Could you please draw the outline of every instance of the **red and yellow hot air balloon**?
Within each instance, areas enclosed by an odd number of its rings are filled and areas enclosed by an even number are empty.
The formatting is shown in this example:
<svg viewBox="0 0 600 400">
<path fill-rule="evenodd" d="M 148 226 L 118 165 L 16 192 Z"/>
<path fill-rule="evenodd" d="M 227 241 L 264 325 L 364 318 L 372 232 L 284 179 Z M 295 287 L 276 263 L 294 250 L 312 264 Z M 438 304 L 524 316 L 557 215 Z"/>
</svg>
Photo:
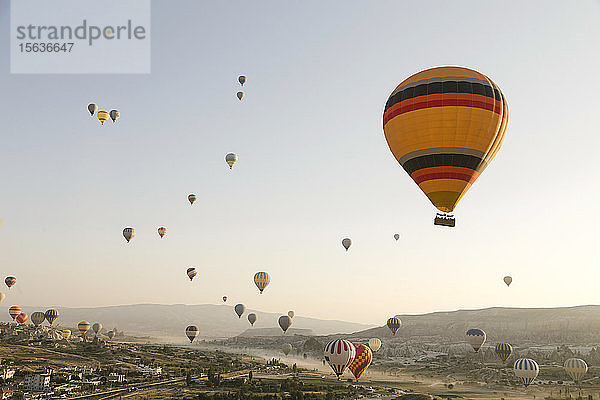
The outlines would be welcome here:
<svg viewBox="0 0 600 400">
<path fill-rule="evenodd" d="M 356 353 L 354 358 L 348 366 L 348 370 L 353 374 L 357 381 L 367 368 L 368 368 L 372 361 L 373 354 L 370 348 L 362 344 L 355 344 Z"/>
<path fill-rule="evenodd" d="M 418 73 L 408 78 L 395 88 L 386 103 L 383 118 L 383 129 L 390 149 L 396 159 L 439 211 L 450 214 L 461 199 L 498 152 L 506 132 L 508 117 L 508 106 L 504 96 L 497 85 L 485 75 L 470 69 L 461 67 L 436 67 Z M 439 214 L 434 223 L 439 225 L 454 226 L 454 217 Z"/>
<path fill-rule="evenodd" d="M 16 316 L 15 320 L 20 324 L 24 324 L 29 318 L 28 314 L 24 313 L 20 313 L 20 314 Z"/>
<path fill-rule="evenodd" d="M 82 336 L 84 336 L 89 330 L 91 326 L 91 325 L 89 322 L 85 321 L 80 321 L 78 325 L 78 329 Z"/>
</svg>

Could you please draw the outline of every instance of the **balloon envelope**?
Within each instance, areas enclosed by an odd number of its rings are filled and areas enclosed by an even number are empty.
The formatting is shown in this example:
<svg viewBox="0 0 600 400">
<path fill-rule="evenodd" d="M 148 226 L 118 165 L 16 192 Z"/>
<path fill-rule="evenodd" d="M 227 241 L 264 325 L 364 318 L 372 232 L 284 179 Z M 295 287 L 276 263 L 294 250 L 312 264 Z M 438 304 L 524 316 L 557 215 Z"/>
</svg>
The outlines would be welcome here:
<svg viewBox="0 0 600 400">
<path fill-rule="evenodd" d="M 0 292 L 0 302 L 1 302 L 5 299 L 6 295 L 2 292 Z"/>
<path fill-rule="evenodd" d="M 339 377 L 354 358 L 356 353 L 356 350 L 354 346 L 350 341 L 342 339 L 337 339 L 329 342 L 324 349 L 324 354 L 325 360 L 329 363 L 335 374 Z"/>
<path fill-rule="evenodd" d="M 197 274 L 197 272 L 195 268 L 193 267 L 191 267 L 187 269 L 186 273 L 190 280 L 194 280 L 193 279 Z"/>
<path fill-rule="evenodd" d="M 401 327 L 402 323 L 400 319 L 396 317 L 393 317 L 388 319 L 386 324 L 392 333 L 394 336 L 400 327 Z"/>
<path fill-rule="evenodd" d="M 198 334 L 199 331 L 197 326 L 196 326 L 191 325 L 187 327 L 185 331 L 186 335 L 190 341 L 191 344 L 195 338 Z"/>
<path fill-rule="evenodd" d="M 45 317 L 49 324 L 52 325 L 56 320 L 59 316 L 59 314 L 58 310 L 54 309 L 50 309 L 45 312 Z"/>
<path fill-rule="evenodd" d="M 486 335 L 484 331 L 480 329 L 476 328 L 471 328 L 466 333 L 466 339 L 468 343 L 472 346 L 476 353 L 486 341 Z"/>
<path fill-rule="evenodd" d="M 114 331 L 110 330 L 112 331 L 107 332 L 107 337 L 108 335 L 109 339 L 112 339 L 114 336 Z"/>
<path fill-rule="evenodd" d="M 168 230 L 164 227 L 160 227 L 159 229 L 158 227 L 158 233 L 161 238 L 163 238 L 165 235 L 167 231 Z"/>
<path fill-rule="evenodd" d="M 87 108 L 91 115 L 92 116 L 97 112 L 98 108 L 97 104 L 91 103 L 87 106 Z"/>
<path fill-rule="evenodd" d="M 135 236 L 135 229 L 130 227 L 126 227 L 123 231 L 123 235 L 124 237 L 127 241 L 129 243 L 131 239 Z"/>
<path fill-rule="evenodd" d="M 94 323 L 92 326 L 92 329 L 97 336 L 100 331 L 101 331 L 103 327 L 102 324 L 98 323 Z"/>
<path fill-rule="evenodd" d="M 113 123 L 120 117 L 120 112 L 117 110 L 113 110 L 115 109 L 111 110 L 109 114 L 111 119 L 112 119 Z"/>
<path fill-rule="evenodd" d="M 279 325 L 283 331 L 285 333 L 290 326 L 292 322 L 290 317 L 287 315 L 282 315 L 284 316 L 280 316 L 278 320 Z"/>
<path fill-rule="evenodd" d="M 226 302 L 227 300 L 227 296 L 223 296 L 222 300 L 223 298 L 223 302 Z"/>
<path fill-rule="evenodd" d="M 505 276 L 503 279 L 505 284 L 509 287 L 512 282 L 512 277 L 510 276 Z"/>
<path fill-rule="evenodd" d="M 188 196 L 188 201 L 189 201 L 192 206 L 193 204 L 196 200 L 196 198 L 197 198 L 195 194 L 191 194 L 189 195 Z"/>
<path fill-rule="evenodd" d="M 537 363 L 533 360 L 528 358 L 521 358 L 515 361 L 513 368 L 515 375 L 526 387 L 530 385 L 539 373 L 539 367 Z"/>
<path fill-rule="evenodd" d="M 242 315 L 245 311 L 245 306 L 242 304 L 236 304 L 234 308 L 235 313 L 237 314 L 240 319 Z"/>
<path fill-rule="evenodd" d="M 243 86 L 246 81 L 246 76 L 242 75 L 241 74 L 238 78 L 239 83 Z"/>
<path fill-rule="evenodd" d="M 495 347 L 494 351 L 497 356 L 504 362 L 510 357 L 513 351 L 513 350 L 512 346 L 508 343 L 498 343 Z"/>
<path fill-rule="evenodd" d="M 9 289 L 16 283 L 16 278 L 12 276 L 9 276 L 5 278 L 5 283 Z"/>
<path fill-rule="evenodd" d="M 71 331 L 69 329 L 66 329 L 59 331 L 60 335 L 65 339 L 69 339 L 71 335 Z"/>
<path fill-rule="evenodd" d="M 288 316 L 291 318 L 293 318 L 295 315 L 294 311 L 290 310 L 289 312 L 288 310 Z"/>
<path fill-rule="evenodd" d="M 234 153 L 228 153 L 225 158 L 226 163 L 227 163 L 230 168 L 231 169 L 238 160 L 238 156 Z"/>
<path fill-rule="evenodd" d="M 342 245 L 346 250 L 347 251 L 350 247 L 352 243 L 351 239 L 349 238 L 344 238 L 342 241 Z"/>
<path fill-rule="evenodd" d="M 239 100 L 241 101 L 244 95 L 245 94 L 241 91 L 238 91 L 236 95 Z"/>
<path fill-rule="evenodd" d="M 260 294 L 262 294 L 264 289 L 267 287 L 270 282 L 270 277 L 268 273 L 266 272 L 257 272 L 254 276 L 254 282 L 260 292 Z"/>
<path fill-rule="evenodd" d="M 9 314 L 13 319 L 14 320 L 22 311 L 21 307 L 19 306 L 14 305 L 9 308 Z"/>
<path fill-rule="evenodd" d="M 588 370 L 588 365 L 584 360 L 577 358 L 571 358 L 566 360 L 564 364 L 564 368 L 567 373 L 575 383 L 579 383 Z"/>
<path fill-rule="evenodd" d="M 79 332 L 83 335 L 90 329 L 90 323 L 86 321 L 81 321 L 80 323 L 79 321 L 78 328 Z"/>
<path fill-rule="evenodd" d="M 99 121 L 100 121 L 102 125 L 107 121 L 109 117 L 109 113 L 106 111 L 102 110 L 97 112 L 97 117 Z"/>
<path fill-rule="evenodd" d="M 371 364 L 373 355 L 372 350 L 368 347 L 362 344 L 354 344 L 355 348 L 355 356 L 353 360 L 349 363 L 348 368 L 353 375 L 358 380 L 360 377 L 369 366 Z"/>
<path fill-rule="evenodd" d="M 37 327 L 39 327 L 45 320 L 45 315 L 43 312 L 39 312 L 39 311 L 31 314 L 31 322 Z"/>
<path fill-rule="evenodd" d="M 282 349 L 283 353 L 287 356 L 292 350 L 293 349 L 291 344 L 287 343 L 283 345 Z"/>
<path fill-rule="evenodd" d="M 437 67 L 420 72 L 406 79 L 396 87 L 387 100 L 383 117 L 384 132 L 389 148 L 398 162 L 425 194 L 436 208 L 449 214 L 498 152 L 505 135 L 508 118 L 508 106 L 505 98 L 497 85 L 484 75 L 471 69 L 460 67 Z"/>
<path fill-rule="evenodd" d="M 256 314 L 252 313 L 249 313 L 247 319 L 248 317 L 248 320 L 251 324 L 253 326 L 257 319 L 257 318 Z"/>
<path fill-rule="evenodd" d="M 371 338 L 368 343 L 369 347 L 371 348 L 374 353 L 378 351 L 381 347 L 382 343 L 380 339 L 376 338 Z"/>
<path fill-rule="evenodd" d="M 16 318 L 17 323 L 22 324 L 23 324 L 27 321 L 29 317 L 28 314 L 24 313 L 20 313 Z"/>
</svg>

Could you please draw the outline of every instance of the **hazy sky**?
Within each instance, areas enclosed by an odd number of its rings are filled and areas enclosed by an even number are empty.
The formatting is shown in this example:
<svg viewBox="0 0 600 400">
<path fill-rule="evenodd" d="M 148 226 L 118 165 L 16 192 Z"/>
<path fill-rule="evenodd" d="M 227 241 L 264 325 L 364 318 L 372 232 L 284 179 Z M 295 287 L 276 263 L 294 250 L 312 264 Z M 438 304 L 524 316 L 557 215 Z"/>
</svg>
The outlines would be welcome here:
<svg viewBox="0 0 600 400">
<path fill-rule="evenodd" d="M 494 306 L 550 306 L 598 303 L 598 213 L 591 209 L 600 196 L 598 173 L 600 65 L 600 3 L 588 1 L 323 1 L 153 1 L 152 6 L 152 73 L 148 75 L 10 75 L 9 8 L 7 0 L 0 2 L 0 175 L 2 191 L 0 197 L 0 274 L 18 277 L 3 304 L 87 306 L 139 303 L 219 303 L 222 295 L 256 309 L 301 315 L 381 324 L 393 314 Z M 422 69 L 441 65 L 464 65 L 486 74 L 500 86 L 510 104 L 509 126 L 502 150 L 457 207 L 457 228 L 433 227 L 434 207 L 392 157 L 382 131 L 382 110 L 389 94 L 399 82 Z M 89 101 L 121 110 L 121 120 L 102 126 L 85 111 Z M 254 273 L 262 269 L 271 273 L 271 284 L 261 297 L 251 280 Z M 236 100 L 238 74 L 247 74 L 244 102 Z M 239 153 L 239 163 L 230 172 L 223 159 L 227 152 Z M 120 231 L 132 225 L 138 234 L 128 245 Z M 184 273 L 189 265 L 200 272 L 191 284 Z M 347 253 L 339 242 L 347 235 L 355 242 Z M 508 272 L 515 278 L 510 289 L 501 280 Z M 166 225 L 168 235 L 161 241 L 155 229 Z M 191 208 L 186 195 L 197 193 L 197 203 Z"/>
</svg>

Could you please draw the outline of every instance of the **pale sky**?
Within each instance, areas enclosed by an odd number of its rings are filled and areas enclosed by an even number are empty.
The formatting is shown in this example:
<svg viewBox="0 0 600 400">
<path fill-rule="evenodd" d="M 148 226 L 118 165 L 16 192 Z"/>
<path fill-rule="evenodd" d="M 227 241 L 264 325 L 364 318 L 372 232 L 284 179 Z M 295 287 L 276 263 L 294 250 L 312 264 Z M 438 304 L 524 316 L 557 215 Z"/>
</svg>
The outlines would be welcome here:
<svg viewBox="0 0 600 400">
<path fill-rule="evenodd" d="M 380 324 L 394 314 L 495 306 L 560 306 L 598 303 L 599 261 L 597 239 L 598 214 L 589 208 L 600 198 L 598 174 L 600 65 L 600 2 L 587 1 L 306 1 L 153 1 L 152 6 L 152 72 L 148 75 L 10 75 L 9 8 L 7 0 L 0 2 L 0 148 L 2 193 L 0 197 L 0 274 L 17 276 L 18 281 L 2 304 L 93 306 L 139 303 L 219 303 L 223 295 L 250 308 L 283 313 L 292 308 L 299 315 Z M 510 120 L 502 150 L 456 208 L 457 226 L 453 229 L 432 226 L 436 210 L 391 155 L 382 132 L 382 110 L 393 87 L 421 69 L 443 65 L 462 65 L 483 72 L 498 84 L 509 102 Z M 120 109 L 121 120 L 103 127 L 85 111 L 89 101 Z M 268 270 L 272 282 L 261 297 L 252 281 L 254 272 Z M 236 100 L 238 74 L 248 75 L 243 103 Z M 230 171 L 223 159 L 228 151 L 239 154 L 239 163 Z M 130 245 L 125 242 L 120 231 L 130 225 L 138 232 Z M 200 272 L 191 284 L 184 273 L 190 265 Z M 346 235 L 355 242 L 348 253 L 339 244 Z M 164 224 L 169 232 L 160 241 L 156 229 Z M 508 273 L 515 279 L 508 289 L 501 280 Z M 190 208 L 186 195 L 197 193 L 197 203 Z"/>
</svg>

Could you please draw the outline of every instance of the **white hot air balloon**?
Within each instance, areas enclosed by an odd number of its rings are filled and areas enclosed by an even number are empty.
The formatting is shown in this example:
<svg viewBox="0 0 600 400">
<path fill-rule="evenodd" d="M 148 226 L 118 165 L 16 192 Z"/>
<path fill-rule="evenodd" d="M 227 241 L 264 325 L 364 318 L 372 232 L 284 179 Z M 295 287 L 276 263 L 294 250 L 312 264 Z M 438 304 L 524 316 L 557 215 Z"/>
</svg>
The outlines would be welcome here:
<svg viewBox="0 0 600 400">
<path fill-rule="evenodd" d="M 564 364 L 564 368 L 567 373 L 575 383 L 579 383 L 588 370 L 588 365 L 584 360 L 577 358 L 571 358 L 566 360 Z"/>
<path fill-rule="evenodd" d="M 528 358 L 521 358 L 515 361 L 513 368 L 515 375 L 526 387 L 529 386 L 538 375 L 539 373 L 539 367 L 537 363 L 533 360 Z"/>
<path fill-rule="evenodd" d="M 371 338 L 370 340 L 369 338 L 368 344 L 371 349 L 374 353 L 378 351 L 381 347 L 382 343 L 380 339 L 376 338 Z"/>
<path fill-rule="evenodd" d="M 325 359 L 329 364 L 338 378 L 342 375 L 347 366 L 352 362 L 356 354 L 356 350 L 354 346 L 350 341 L 342 339 L 337 339 L 329 342 L 324 349 L 324 355 Z"/>
<path fill-rule="evenodd" d="M 481 347 L 486 341 L 486 335 L 484 331 L 480 329 L 476 328 L 471 328 L 466 333 L 466 339 L 468 343 L 472 346 L 475 352 L 478 352 Z"/>
</svg>

